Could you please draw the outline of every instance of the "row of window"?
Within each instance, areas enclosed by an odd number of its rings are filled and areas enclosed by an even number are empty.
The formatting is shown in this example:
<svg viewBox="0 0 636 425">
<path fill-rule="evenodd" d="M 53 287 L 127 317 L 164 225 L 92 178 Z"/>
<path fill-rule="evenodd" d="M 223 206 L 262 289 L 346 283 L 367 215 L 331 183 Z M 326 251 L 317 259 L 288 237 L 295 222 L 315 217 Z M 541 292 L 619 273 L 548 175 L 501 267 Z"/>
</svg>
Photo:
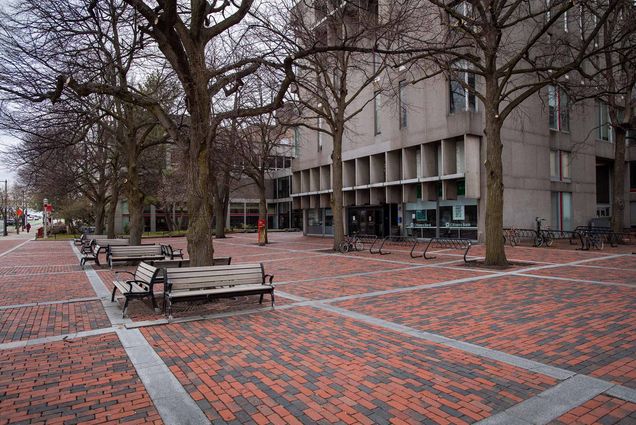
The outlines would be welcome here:
<svg viewBox="0 0 636 425">
<path fill-rule="evenodd" d="M 459 72 L 456 79 L 451 79 L 449 83 L 449 113 L 464 111 L 477 111 L 477 99 L 474 93 L 476 82 L 475 74 L 467 72 Z M 568 93 L 562 87 L 552 85 L 548 87 L 548 112 L 549 128 L 555 131 L 570 132 L 569 114 L 570 105 Z M 614 141 L 614 134 L 611 123 L 608 106 L 605 102 L 597 101 L 597 139 L 612 142 Z M 408 127 L 408 84 L 406 80 L 399 81 L 398 93 L 399 128 L 404 129 Z M 375 91 L 373 102 L 373 116 L 374 134 L 379 135 L 382 131 L 381 122 L 382 102 L 381 91 Z M 317 145 L 318 151 L 322 151 L 324 136 L 324 132 L 317 132 Z M 294 135 L 294 145 L 297 155 L 298 143 L 298 132 L 296 128 Z M 317 128 L 323 128 L 323 120 L 320 116 L 317 120 Z M 635 138 L 631 130 L 626 137 Z"/>
<path fill-rule="evenodd" d="M 476 86 L 476 79 L 475 74 L 467 72 L 460 72 L 457 77 L 459 79 L 451 79 L 449 83 L 449 112 L 452 113 L 463 111 L 477 111 L 477 104 L 476 97 L 474 93 Z M 407 87 L 409 83 L 405 80 L 401 80 L 398 86 L 398 96 L 399 128 L 403 129 L 408 127 L 408 108 Z M 381 95 L 381 91 L 375 91 L 374 96 L 374 134 L 377 135 L 381 134 L 381 112 L 382 108 Z"/>
</svg>

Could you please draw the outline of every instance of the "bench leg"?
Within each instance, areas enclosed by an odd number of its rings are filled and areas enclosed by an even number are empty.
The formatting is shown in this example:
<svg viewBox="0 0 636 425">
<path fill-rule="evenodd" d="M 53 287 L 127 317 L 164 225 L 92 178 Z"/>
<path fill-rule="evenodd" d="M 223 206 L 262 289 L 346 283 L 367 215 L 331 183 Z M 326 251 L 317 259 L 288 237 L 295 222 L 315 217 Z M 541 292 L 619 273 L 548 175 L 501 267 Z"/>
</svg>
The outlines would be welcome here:
<svg viewBox="0 0 636 425">
<path fill-rule="evenodd" d="M 156 313 L 157 313 L 159 309 L 158 308 L 157 302 L 155 298 L 154 294 L 151 293 L 150 295 L 152 302 L 153 308 L 155 312 Z"/>
<path fill-rule="evenodd" d="M 262 304 L 263 299 L 264 295 L 265 294 L 262 294 L 260 295 L 259 304 Z"/>
<path fill-rule="evenodd" d="M 112 302 L 116 301 L 115 300 L 116 287 L 114 287 L 112 292 L 111 301 Z"/>
<path fill-rule="evenodd" d="M 272 290 L 271 295 L 271 302 L 272 308 L 274 308 L 275 300 L 274 293 Z"/>
<path fill-rule="evenodd" d="M 124 304 L 122 318 L 125 318 L 126 313 L 129 301 L 129 298 L 127 297 L 125 298 L 125 302 Z"/>
</svg>

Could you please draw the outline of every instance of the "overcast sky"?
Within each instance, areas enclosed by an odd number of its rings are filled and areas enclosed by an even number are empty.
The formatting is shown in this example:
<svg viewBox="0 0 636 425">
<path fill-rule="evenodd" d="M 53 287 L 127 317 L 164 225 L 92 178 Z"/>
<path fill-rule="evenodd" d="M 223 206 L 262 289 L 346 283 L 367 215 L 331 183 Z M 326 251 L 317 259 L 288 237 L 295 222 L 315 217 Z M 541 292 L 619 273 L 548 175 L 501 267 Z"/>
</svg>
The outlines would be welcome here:
<svg viewBox="0 0 636 425">
<path fill-rule="evenodd" d="M 8 178 L 10 185 L 15 182 L 16 176 L 14 170 L 9 169 L 6 160 L 5 156 L 2 152 L 6 150 L 10 146 L 14 145 L 19 142 L 17 139 L 11 136 L 4 134 L 0 132 L 0 180 L 3 181 Z"/>
</svg>

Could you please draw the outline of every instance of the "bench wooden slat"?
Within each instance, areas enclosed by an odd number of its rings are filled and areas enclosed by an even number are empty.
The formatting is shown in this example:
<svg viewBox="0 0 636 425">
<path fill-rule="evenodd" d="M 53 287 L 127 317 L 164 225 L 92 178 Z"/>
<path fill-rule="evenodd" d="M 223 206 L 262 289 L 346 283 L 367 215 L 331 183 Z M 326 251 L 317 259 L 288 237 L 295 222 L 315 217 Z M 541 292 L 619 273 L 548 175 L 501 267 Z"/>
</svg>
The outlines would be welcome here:
<svg viewBox="0 0 636 425">
<path fill-rule="evenodd" d="M 203 290 L 181 291 L 170 293 L 169 292 L 168 297 L 172 298 L 191 297 L 207 295 L 221 294 L 226 293 L 235 293 L 246 292 L 263 288 L 264 286 L 267 287 L 274 288 L 269 285 L 255 284 L 250 284 L 248 285 L 242 285 L 238 287 L 228 287 L 209 289 Z"/>
<path fill-rule="evenodd" d="M 160 273 L 159 269 L 148 264 L 141 262 L 138 266 L 132 276 L 127 273 L 121 275 L 126 276 L 124 281 L 116 280 L 112 282 L 114 286 L 111 299 L 114 303 L 116 291 L 119 290 L 125 298 L 125 302 L 123 310 L 123 317 L 125 315 L 129 300 L 133 298 L 139 298 L 150 297 L 154 308 L 157 309 L 157 305 L 154 296 L 154 292 L 153 288 L 155 283 L 159 282 Z"/>
<path fill-rule="evenodd" d="M 166 311 L 166 315 L 171 316 L 172 300 L 192 298 L 206 296 L 210 298 L 224 298 L 240 294 L 261 294 L 260 303 L 265 293 L 269 293 L 272 298 L 272 307 L 274 303 L 274 287 L 265 283 L 265 276 L 262 264 L 256 263 L 254 264 L 243 264 L 231 266 L 219 266 L 172 268 L 165 269 L 166 288 L 164 292 Z"/>
</svg>

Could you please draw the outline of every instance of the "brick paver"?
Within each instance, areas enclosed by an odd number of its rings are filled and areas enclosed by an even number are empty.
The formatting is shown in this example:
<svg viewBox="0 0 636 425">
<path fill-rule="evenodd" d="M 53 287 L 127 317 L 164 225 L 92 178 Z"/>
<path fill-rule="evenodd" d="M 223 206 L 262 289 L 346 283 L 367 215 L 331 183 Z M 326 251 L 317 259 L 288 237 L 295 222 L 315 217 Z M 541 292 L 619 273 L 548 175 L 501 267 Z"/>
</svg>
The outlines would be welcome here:
<svg viewBox="0 0 636 425">
<path fill-rule="evenodd" d="M 107 327 L 111 326 L 100 301 L 90 301 L 17 308 L 0 310 L 0 343 L 31 339 L 66 334 Z"/>
<path fill-rule="evenodd" d="M 344 317 L 318 308 L 294 306 L 271 311 L 267 298 L 261 311 L 227 318 L 141 328 L 145 337 L 211 420 L 250 423 L 471 423 L 504 410 L 559 383 L 553 378 Z M 236 234 L 215 242 L 215 256 L 233 256 L 233 262 L 263 262 L 267 273 L 274 274 L 280 292 L 323 302 L 336 297 L 353 296 L 349 301 L 334 303 L 350 310 L 608 380 L 636 388 L 636 288 L 546 279 L 550 276 L 631 284 L 635 281 L 636 257 L 603 258 L 632 247 L 585 252 L 565 249 L 566 245 L 548 249 L 521 247 L 507 248 L 508 257 L 518 261 L 564 265 L 534 272 L 534 277 L 507 276 L 483 278 L 496 270 L 463 266 L 455 251 L 437 253 L 437 260 L 411 259 L 407 250 L 380 257 L 366 252 L 332 255 L 330 238 L 304 237 L 297 233 L 270 233 L 271 245 L 257 247 L 255 234 Z M 161 420 L 114 333 L 0 351 L 0 423 L 39 422 L 98 423 L 124 421 L 143 423 Z M 68 241 L 30 242 L 0 258 L 0 306 L 96 296 Z M 98 300 L 0 310 L 0 342 L 21 341 L 111 326 Z M 634 405 L 602 394 L 556 419 L 554 423 L 633 423 Z M 259 308 L 257 296 L 218 301 L 176 304 L 176 318 L 219 313 L 237 313 Z M 135 322 L 163 318 L 163 314 L 154 312 L 149 301 L 134 301 L 129 304 L 129 315 Z M 159 238 L 145 241 L 186 248 L 186 238 Z M 95 267 L 107 289 L 112 289 L 113 270 Z M 425 287 L 393 294 L 356 297 L 372 292 L 419 286 Z M 465 278 L 478 280 L 432 288 L 425 286 Z M 278 307 L 294 302 L 279 295 Z M 470 253 L 483 256 L 483 246 L 475 246 Z M 562 264 L 587 259 L 595 259 L 576 266 Z M 0 239 L 0 254 L 11 247 Z M 135 267 L 123 266 L 115 270 L 130 270 Z M 438 263 L 456 261 L 445 267 Z"/>
<path fill-rule="evenodd" d="M 16 239 L 0 239 L 0 254 L 2 254 L 19 245 L 24 242 L 24 240 Z"/>
<path fill-rule="evenodd" d="M 387 423 L 390 419 L 422 423 L 427 419 L 440 423 L 470 423 L 507 408 L 548 388 L 556 383 L 555 379 L 430 343 L 415 341 L 398 334 L 310 308 L 299 309 L 181 325 L 144 328 L 143 333 L 211 420 L 253 420 L 258 423 L 297 422 L 310 423 L 320 421 L 352 423 Z"/>
<path fill-rule="evenodd" d="M 89 297 L 94 297 L 95 293 L 84 272 L 68 272 L 70 273 L 24 275 L 14 276 L 0 276 L 0 305 L 4 306 L 11 305 L 49 301 L 53 301 Z"/>
<path fill-rule="evenodd" d="M 636 269 L 630 269 L 626 268 L 622 269 L 607 267 L 568 266 L 570 267 L 563 267 L 539 270 L 530 272 L 530 274 L 535 274 L 541 276 L 552 276 L 604 282 L 611 283 L 619 283 L 633 285 L 636 287 Z M 636 260 L 632 262 L 636 264 Z M 591 265 L 596 263 L 588 263 Z"/>
<path fill-rule="evenodd" d="M 456 269 L 430 268 L 426 267 L 403 270 L 395 270 L 391 269 L 382 273 L 378 272 L 373 274 L 357 276 L 329 278 L 317 281 L 303 282 L 281 285 L 279 289 L 291 294 L 312 299 L 325 299 L 392 289 L 436 283 L 444 281 L 474 277 L 482 274 L 466 270 Z"/>
<path fill-rule="evenodd" d="M 338 303 L 339 306 L 423 330 L 466 341 L 617 382 L 636 388 L 636 316 L 633 309 L 636 304 L 636 289 L 516 277 L 502 277 L 423 291 L 387 295 Z"/>
<path fill-rule="evenodd" d="M 358 259 L 348 258 L 343 255 L 334 255 L 314 258 L 308 261 L 304 259 L 293 259 L 283 262 L 271 262 L 266 269 L 266 273 L 274 274 L 277 282 L 286 281 L 295 281 L 316 278 L 342 275 L 375 271 L 382 271 L 397 268 L 403 268 L 403 265 L 376 261 L 363 261 Z"/>
<path fill-rule="evenodd" d="M 66 264 L 62 265 L 32 265 L 10 266 L 0 266 L 0 276 L 19 275 L 46 274 L 78 271 L 82 270 L 79 264 Z"/>
<path fill-rule="evenodd" d="M 161 423 L 159 416 L 119 341 L 115 333 L 86 338 L 31 346 L 25 348 L 0 351 L 0 424 L 31 423 L 68 424 L 133 423 Z"/>
<path fill-rule="evenodd" d="M 636 424 L 636 403 L 627 402 L 627 401 L 604 395 L 600 395 L 575 408 L 550 423 L 552 425 L 588 424 L 609 425 L 632 425 Z"/>
</svg>

